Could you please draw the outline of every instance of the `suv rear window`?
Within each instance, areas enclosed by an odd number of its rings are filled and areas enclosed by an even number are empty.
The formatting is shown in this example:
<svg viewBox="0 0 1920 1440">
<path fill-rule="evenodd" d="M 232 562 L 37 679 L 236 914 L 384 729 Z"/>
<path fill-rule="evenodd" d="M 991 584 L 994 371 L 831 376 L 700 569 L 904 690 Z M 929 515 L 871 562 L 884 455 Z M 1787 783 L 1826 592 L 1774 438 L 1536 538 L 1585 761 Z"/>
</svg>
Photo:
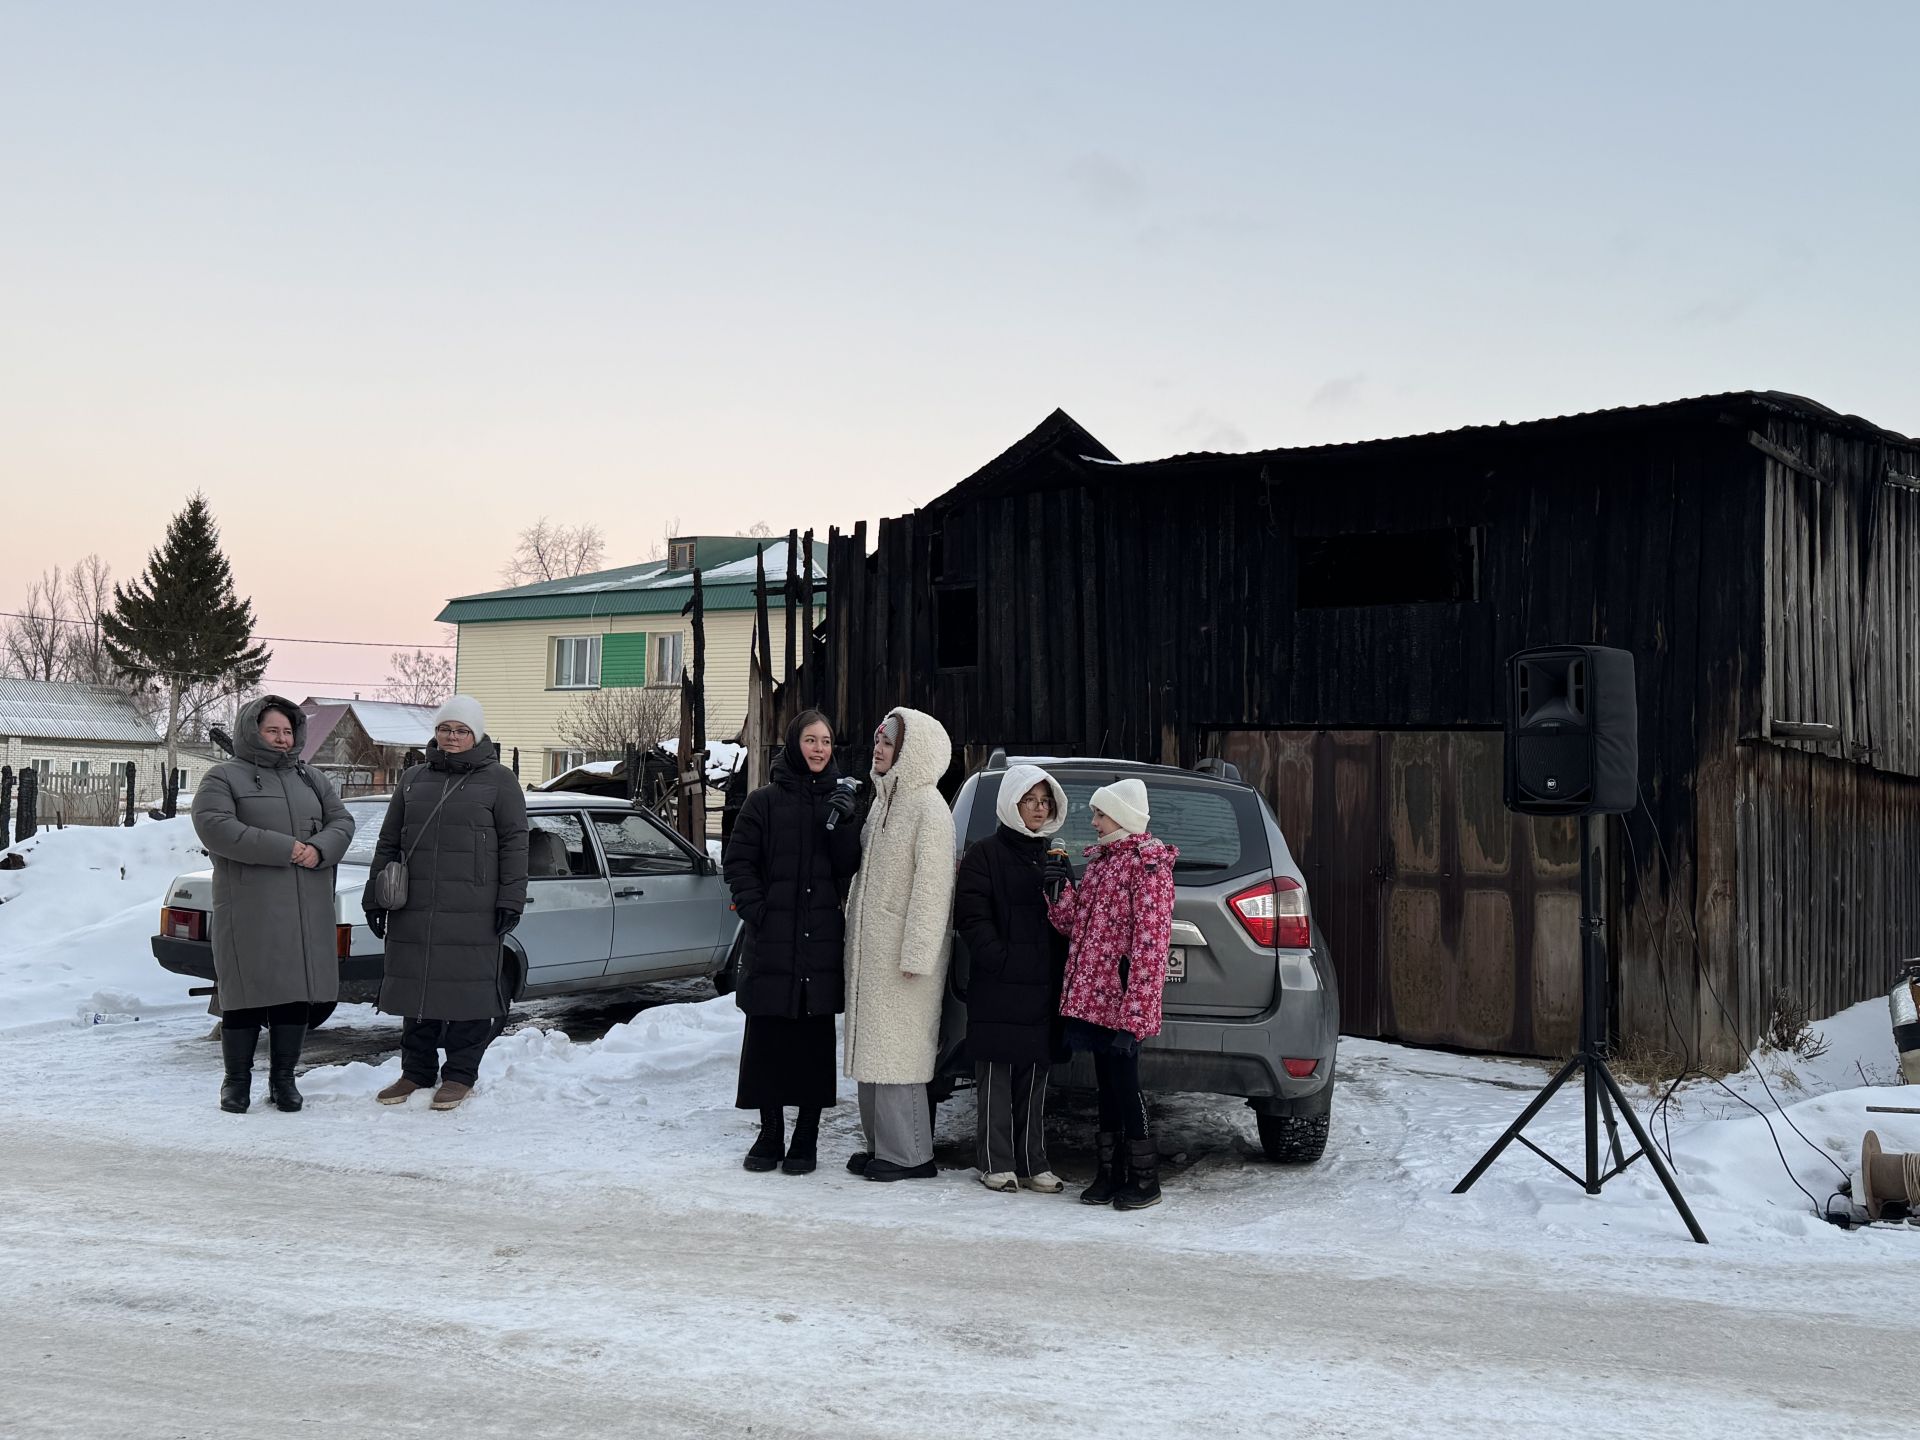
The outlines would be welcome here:
<svg viewBox="0 0 1920 1440">
<path fill-rule="evenodd" d="M 1215 871 L 1230 875 L 1267 866 L 1267 856 L 1253 854 L 1263 847 L 1258 798 L 1253 792 L 1221 784 L 1142 776 L 1148 786 L 1152 833 L 1180 850 L 1176 872 Z M 1096 838 L 1091 824 L 1090 799 L 1095 791 L 1119 777 L 1113 773 L 1076 773 L 1063 768 L 1052 772 L 1068 795 L 1068 819 L 1057 838 L 1076 859 Z M 990 834 L 998 824 L 995 808 L 999 776 L 984 777 L 970 817 L 969 840 Z"/>
</svg>

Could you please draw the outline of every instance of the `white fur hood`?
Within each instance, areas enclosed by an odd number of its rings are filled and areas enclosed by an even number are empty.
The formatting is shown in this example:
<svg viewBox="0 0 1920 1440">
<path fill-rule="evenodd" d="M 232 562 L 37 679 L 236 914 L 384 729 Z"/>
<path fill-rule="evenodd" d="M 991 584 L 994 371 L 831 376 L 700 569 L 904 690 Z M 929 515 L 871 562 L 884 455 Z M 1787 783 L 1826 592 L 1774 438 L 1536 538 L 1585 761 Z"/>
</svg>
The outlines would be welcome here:
<svg viewBox="0 0 1920 1440">
<path fill-rule="evenodd" d="M 995 813 L 1000 823 L 1018 834 L 1051 837 L 1061 830 L 1066 821 L 1068 802 L 1064 789 L 1053 776 L 1038 766 L 1027 764 L 1015 764 L 1006 771 L 1000 782 Z M 1029 830 L 1018 810 L 1018 802 L 1031 788 L 1044 782 L 1053 794 L 1054 816 L 1037 832 Z"/>
</svg>

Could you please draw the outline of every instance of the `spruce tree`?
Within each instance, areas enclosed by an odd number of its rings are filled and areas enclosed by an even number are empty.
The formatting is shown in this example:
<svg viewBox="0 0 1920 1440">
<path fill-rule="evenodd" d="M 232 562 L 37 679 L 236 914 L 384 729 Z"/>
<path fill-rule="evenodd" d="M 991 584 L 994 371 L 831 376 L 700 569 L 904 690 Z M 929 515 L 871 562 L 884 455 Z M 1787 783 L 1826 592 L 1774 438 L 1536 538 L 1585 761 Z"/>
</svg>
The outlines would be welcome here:
<svg viewBox="0 0 1920 1440">
<path fill-rule="evenodd" d="M 115 667 L 137 686 L 161 685 L 168 696 L 165 794 L 172 796 L 171 777 L 176 769 L 183 697 L 191 688 L 212 684 L 233 693 L 259 683 L 271 653 L 249 639 L 255 622 L 251 603 L 235 596 L 229 564 L 220 548 L 218 531 L 204 496 L 197 494 L 169 523 L 163 544 L 151 553 L 144 573 L 129 585 L 114 587 L 114 603 L 101 619 L 105 650 Z"/>
</svg>

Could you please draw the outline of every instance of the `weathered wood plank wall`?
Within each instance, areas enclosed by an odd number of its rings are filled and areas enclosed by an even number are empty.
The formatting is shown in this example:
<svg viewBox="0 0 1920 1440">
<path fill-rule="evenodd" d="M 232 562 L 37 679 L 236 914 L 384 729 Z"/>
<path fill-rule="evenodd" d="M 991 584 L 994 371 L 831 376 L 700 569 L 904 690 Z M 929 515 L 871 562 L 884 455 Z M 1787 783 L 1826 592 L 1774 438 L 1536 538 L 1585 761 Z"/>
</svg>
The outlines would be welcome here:
<svg viewBox="0 0 1920 1440">
<path fill-rule="evenodd" d="M 932 707 L 967 752 L 1101 753 L 1189 765 L 1230 730 L 1482 730 L 1502 721 L 1505 656 L 1529 645 L 1584 640 L 1632 649 L 1639 664 L 1644 813 L 1613 824 L 1618 876 L 1613 924 L 1621 1033 L 1653 1044 L 1727 1056 L 1731 1041 L 1703 973 L 1752 1038 L 1779 975 L 1811 998 L 1815 965 L 1826 997 L 1875 993 L 1884 950 L 1920 947 L 1909 920 L 1920 841 L 1908 819 L 1920 795 L 1871 778 L 1817 779 L 1819 756 L 1920 776 L 1920 491 L 1886 476 L 1920 476 L 1915 452 L 1784 421 L 1690 415 L 1601 431 L 1476 432 L 1341 449 L 1078 468 L 1050 456 L 1035 479 L 881 523 L 871 557 L 863 528 L 829 537 L 828 689 L 848 734 L 863 739 L 891 703 Z M 1471 529 L 1477 539 L 1478 591 L 1460 603 L 1299 608 L 1300 543 L 1320 537 Z M 1895 848 L 1873 871 L 1881 901 L 1819 899 L 1837 921 L 1830 939 L 1770 937 L 1793 867 L 1871 836 Z M 979 663 L 942 669 L 938 605 L 971 604 Z M 1842 727 L 1839 745 L 1762 739 L 1772 720 L 1827 720 Z M 1830 838 L 1818 843 L 1792 827 L 1797 804 Z M 1804 772 L 1758 756 L 1806 751 Z"/>
</svg>

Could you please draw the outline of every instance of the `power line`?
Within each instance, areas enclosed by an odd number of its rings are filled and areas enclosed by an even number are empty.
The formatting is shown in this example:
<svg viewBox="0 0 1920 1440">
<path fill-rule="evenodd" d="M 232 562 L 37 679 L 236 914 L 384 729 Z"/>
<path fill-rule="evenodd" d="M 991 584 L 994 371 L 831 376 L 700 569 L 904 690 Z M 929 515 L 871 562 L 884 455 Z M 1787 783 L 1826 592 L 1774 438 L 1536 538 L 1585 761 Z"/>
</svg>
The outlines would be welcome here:
<svg viewBox="0 0 1920 1440">
<path fill-rule="evenodd" d="M 436 643 L 335 640 L 253 634 L 248 636 L 249 640 L 282 643 L 375 648 L 393 650 L 456 649 L 454 644 Z M 34 615 L 22 612 L 0 611 L 0 618 L 27 620 L 36 622 L 91 627 L 97 622 L 81 618 Z M 160 633 L 186 633 L 178 629 L 171 628 Z"/>
</svg>

